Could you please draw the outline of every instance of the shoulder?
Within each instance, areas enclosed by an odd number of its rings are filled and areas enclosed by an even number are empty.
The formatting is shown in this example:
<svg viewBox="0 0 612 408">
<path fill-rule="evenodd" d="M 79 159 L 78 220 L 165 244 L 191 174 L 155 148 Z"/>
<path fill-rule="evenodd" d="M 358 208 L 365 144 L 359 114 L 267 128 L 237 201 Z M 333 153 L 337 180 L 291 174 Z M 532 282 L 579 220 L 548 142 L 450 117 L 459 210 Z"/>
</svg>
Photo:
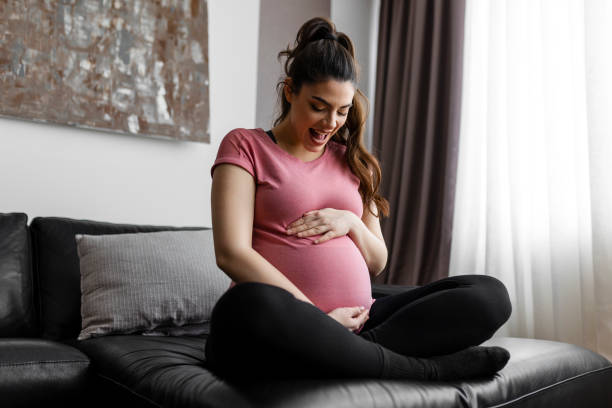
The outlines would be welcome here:
<svg viewBox="0 0 612 408">
<path fill-rule="evenodd" d="M 224 140 L 228 140 L 247 143 L 260 141 L 261 137 L 260 133 L 263 132 L 259 129 L 235 128 L 227 133 L 224 137 Z"/>
<path fill-rule="evenodd" d="M 258 171 L 260 159 L 264 154 L 265 147 L 263 143 L 265 141 L 262 136 L 262 133 L 265 137 L 265 133 L 260 129 L 254 129 L 236 128 L 227 133 L 221 141 L 217 153 L 216 159 L 211 170 L 211 175 L 217 165 L 224 163 L 234 164 L 242 167 L 249 172 L 252 176 L 256 177 Z"/>
<path fill-rule="evenodd" d="M 261 152 L 267 148 L 266 142 L 263 136 L 267 136 L 262 129 L 254 129 L 236 128 L 227 133 L 222 140 L 220 144 L 220 148 L 223 149 L 231 146 L 233 149 L 245 152 L 252 152 L 250 153 Z"/>
</svg>

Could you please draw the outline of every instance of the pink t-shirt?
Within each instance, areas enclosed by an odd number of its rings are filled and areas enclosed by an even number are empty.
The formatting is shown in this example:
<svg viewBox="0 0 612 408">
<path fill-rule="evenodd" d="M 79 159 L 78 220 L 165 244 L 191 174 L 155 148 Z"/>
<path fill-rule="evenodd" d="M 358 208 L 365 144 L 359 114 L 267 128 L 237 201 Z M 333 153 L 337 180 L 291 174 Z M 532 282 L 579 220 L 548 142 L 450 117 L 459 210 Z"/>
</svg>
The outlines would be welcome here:
<svg viewBox="0 0 612 408">
<path fill-rule="evenodd" d="M 358 189 L 360 181 L 351 171 L 344 157 L 345 146 L 333 141 L 328 141 L 323 155 L 311 162 L 303 162 L 282 149 L 261 129 L 234 129 L 225 136 L 220 145 L 216 159 L 211 169 L 211 176 L 216 166 L 222 163 L 229 163 L 242 167 L 254 177 L 256 184 L 252 247 L 287 277 L 325 314 L 338 307 L 363 306 L 369 309 L 372 303 L 370 278 L 367 266 L 359 249 L 348 235 L 335 238 L 320 244 L 313 244 L 320 235 L 302 238 L 286 235 L 286 227 L 308 211 L 329 208 L 348 210 L 362 218 L 363 206 Z"/>
</svg>

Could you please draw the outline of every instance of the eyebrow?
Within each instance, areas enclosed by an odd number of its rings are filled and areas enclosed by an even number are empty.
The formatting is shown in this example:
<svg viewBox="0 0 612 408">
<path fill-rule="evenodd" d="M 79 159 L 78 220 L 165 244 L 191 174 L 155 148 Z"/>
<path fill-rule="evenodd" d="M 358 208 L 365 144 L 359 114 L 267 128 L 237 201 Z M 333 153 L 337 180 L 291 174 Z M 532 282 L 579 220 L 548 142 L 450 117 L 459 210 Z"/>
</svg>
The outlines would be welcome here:
<svg viewBox="0 0 612 408">
<path fill-rule="evenodd" d="M 331 106 L 331 104 L 322 98 L 317 96 L 312 96 L 312 98 L 317 100 L 329 106 Z M 352 103 L 350 104 L 344 105 L 339 108 L 348 108 L 352 106 L 353 105 Z"/>
</svg>

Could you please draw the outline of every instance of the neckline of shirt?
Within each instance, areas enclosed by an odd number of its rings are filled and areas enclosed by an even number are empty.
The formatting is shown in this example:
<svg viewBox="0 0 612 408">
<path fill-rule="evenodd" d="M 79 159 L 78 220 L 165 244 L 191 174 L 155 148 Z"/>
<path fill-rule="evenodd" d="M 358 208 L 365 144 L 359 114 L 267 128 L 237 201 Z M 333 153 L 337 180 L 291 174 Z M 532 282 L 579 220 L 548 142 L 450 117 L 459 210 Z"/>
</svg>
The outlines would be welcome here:
<svg viewBox="0 0 612 408">
<path fill-rule="evenodd" d="M 272 145 L 282 153 L 291 159 L 300 163 L 307 165 L 317 162 L 323 159 L 327 154 L 330 148 L 329 144 L 333 141 L 329 140 L 325 146 L 325 149 L 322 155 L 315 159 L 308 161 L 304 161 L 294 156 L 280 147 L 277 143 L 274 142 L 266 131 L 261 128 L 257 128 L 256 130 Z"/>
</svg>

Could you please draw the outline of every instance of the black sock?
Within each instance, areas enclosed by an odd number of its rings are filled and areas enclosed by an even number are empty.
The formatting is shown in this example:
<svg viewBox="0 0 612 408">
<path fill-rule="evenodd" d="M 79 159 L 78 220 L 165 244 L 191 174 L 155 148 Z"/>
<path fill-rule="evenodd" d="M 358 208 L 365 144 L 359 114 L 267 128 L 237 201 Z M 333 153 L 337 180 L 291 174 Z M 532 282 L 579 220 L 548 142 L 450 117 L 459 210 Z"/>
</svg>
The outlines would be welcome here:
<svg viewBox="0 0 612 408">
<path fill-rule="evenodd" d="M 439 380 L 444 381 L 465 379 L 490 376 L 502 369 L 506 364 L 510 356 L 508 351 L 500 347 L 490 347 L 476 346 L 458 352 L 446 355 L 427 358 L 419 358 L 404 356 L 382 347 L 385 364 L 383 378 L 396 379 L 429 380 Z"/>
<path fill-rule="evenodd" d="M 435 380 L 453 380 L 492 376 L 506 365 L 510 357 L 510 353 L 505 349 L 497 346 L 492 347 L 476 346 L 454 353 L 430 358 L 437 371 Z"/>
</svg>

